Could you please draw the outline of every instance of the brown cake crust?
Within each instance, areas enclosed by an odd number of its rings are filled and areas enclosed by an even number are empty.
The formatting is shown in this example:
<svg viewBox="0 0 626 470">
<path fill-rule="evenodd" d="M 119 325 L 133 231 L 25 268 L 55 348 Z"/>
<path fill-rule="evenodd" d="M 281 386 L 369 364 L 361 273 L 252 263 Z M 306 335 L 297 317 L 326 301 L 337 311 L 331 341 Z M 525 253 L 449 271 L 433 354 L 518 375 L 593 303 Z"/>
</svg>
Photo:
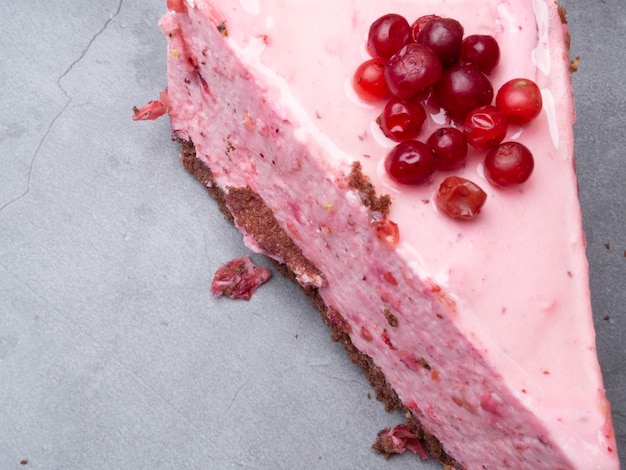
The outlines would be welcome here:
<svg viewBox="0 0 626 470">
<path fill-rule="evenodd" d="M 301 286 L 297 281 L 295 271 L 322 274 L 304 256 L 301 251 L 279 225 L 260 197 L 249 188 L 227 188 L 227 193 L 216 185 L 210 169 L 196 157 L 195 147 L 191 141 L 181 141 L 181 160 L 186 170 L 198 179 L 217 202 L 220 210 L 227 219 L 253 236 L 258 245 L 269 254 L 285 260 L 285 264 L 277 262 L 271 258 L 277 270 L 298 284 L 319 312 L 324 322 L 331 330 L 331 339 L 343 345 L 352 361 L 361 367 L 374 390 L 378 400 L 384 403 L 387 411 L 399 410 L 404 412 L 408 424 L 415 437 L 421 441 L 429 454 L 449 468 L 463 468 L 447 455 L 441 443 L 432 435 L 426 432 L 410 410 L 403 404 L 383 374 L 370 357 L 358 350 L 353 344 L 348 333 L 342 327 L 343 321 L 340 312 L 330 311 L 314 286 Z M 361 193 L 363 204 L 372 209 L 386 214 L 389 202 L 385 196 L 376 198 L 371 186 L 357 168 L 352 169 L 350 185 Z M 389 451 L 374 445 L 374 450 L 389 457 Z"/>
</svg>

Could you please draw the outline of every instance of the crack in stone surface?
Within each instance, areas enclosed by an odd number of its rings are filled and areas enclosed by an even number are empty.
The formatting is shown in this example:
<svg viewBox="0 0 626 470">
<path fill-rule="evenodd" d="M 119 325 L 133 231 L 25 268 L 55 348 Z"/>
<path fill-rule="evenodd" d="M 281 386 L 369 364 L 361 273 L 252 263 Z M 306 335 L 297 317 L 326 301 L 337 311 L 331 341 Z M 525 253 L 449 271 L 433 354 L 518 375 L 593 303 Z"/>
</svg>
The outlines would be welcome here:
<svg viewBox="0 0 626 470">
<path fill-rule="evenodd" d="M 29 194 L 31 187 L 31 180 L 34 166 L 38 156 L 44 144 L 50 135 L 54 126 L 68 108 L 72 101 L 72 97 L 63 86 L 62 82 L 65 77 L 69 75 L 76 65 L 83 60 L 98 37 L 102 35 L 121 12 L 124 0 L 119 0 L 116 10 L 104 23 L 102 27 L 93 35 L 87 44 L 79 55 L 56 80 L 56 84 L 66 98 L 66 102 L 55 116 L 50 121 L 43 135 L 40 139 L 31 157 L 26 177 L 26 187 L 23 192 L 0 207 L 0 213 Z"/>
</svg>

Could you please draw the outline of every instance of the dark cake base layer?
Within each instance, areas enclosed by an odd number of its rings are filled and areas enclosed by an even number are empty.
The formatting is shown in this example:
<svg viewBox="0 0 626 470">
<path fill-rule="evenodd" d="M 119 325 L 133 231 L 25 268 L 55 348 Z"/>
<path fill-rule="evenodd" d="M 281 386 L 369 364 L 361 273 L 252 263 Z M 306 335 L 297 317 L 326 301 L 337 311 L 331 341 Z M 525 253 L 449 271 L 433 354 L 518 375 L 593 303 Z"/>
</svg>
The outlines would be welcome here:
<svg viewBox="0 0 626 470">
<path fill-rule="evenodd" d="M 399 410 L 404 412 L 409 426 L 415 437 L 420 440 L 430 455 L 446 466 L 461 469 L 462 467 L 446 454 L 440 442 L 433 436 L 425 431 L 419 422 L 410 411 L 401 401 L 380 370 L 369 357 L 358 350 L 353 344 L 348 334 L 333 326 L 328 314 L 328 309 L 315 287 L 303 287 L 297 282 L 294 270 L 316 273 L 320 273 L 303 255 L 301 251 L 278 224 L 270 211 L 259 196 L 249 188 L 228 188 L 228 194 L 216 185 L 210 169 L 196 157 L 196 152 L 193 143 L 188 141 L 181 141 L 181 159 L 186 170 L 198 179 L 217 202 L 220 210 L 228 220 L 240 227 L 253 237 L 259 246 L 268 253 L 273 253 L 285 261 L 285 265 L 272 260 L 277 270 L 295 282 L 311 300 L 325 323 L 331 330 L 331 338 L 344 346 L 351 360 L 361 367 L 375 391 L 377 399 L 384 403 L 387 411 Z M 378 443 L 373 446 L 376 451 L 389 457 L 393 453 L 393 449 L 388 449 L 383 445 Z"/>
</svg>

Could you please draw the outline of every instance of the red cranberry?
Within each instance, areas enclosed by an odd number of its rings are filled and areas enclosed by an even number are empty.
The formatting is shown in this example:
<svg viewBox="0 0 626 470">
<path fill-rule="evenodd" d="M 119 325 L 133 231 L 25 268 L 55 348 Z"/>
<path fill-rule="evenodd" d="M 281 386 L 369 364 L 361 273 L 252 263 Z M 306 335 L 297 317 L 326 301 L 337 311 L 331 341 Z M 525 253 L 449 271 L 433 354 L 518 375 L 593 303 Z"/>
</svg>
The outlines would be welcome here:
<svg viewBox="0 0 626 470">
<path fill-rule="evenodd" d="M 427 140 L 427 145 L 433 150 L 436 160 L 436 166 L 438 170 L 448 171 L 460 168 L 465 164 L 468 148 L 467 142 L 462 132 L 453 127 L 444 127 L 436 130 Z"/>
<path fill-rule="evenodd" d="M 416 42 L 427 46 L 431 48 L 439 58 L 443 67 L 451 65 L 458 60 L 460 53 L 464 30 L 463 26 L 458 21 L 451 18 L 436 18 L 428 22 L 421 30 L 416 38 Z"/>
<path fill-rule="evenodd" d="M 407 100 L 435 83 L 440 79 L 442 72 L 441 63 L 433 51 L 429 48 L 420 44 L 410 43 L 405 46 L 390 58 L 385 67 L 385 78 L 388 86 L 392 94 L 401 99 Z"/>
<path fill-rule="evenodd" d="M 428 181 L 435 169 L 435 158 L 429 147 L 425 144 L 418 141 L 411 140 L 400 143 L 391 150 L 384 162 L 386 171 L 390 178 L 398 183 L 410 185 L 420 184 Z"/>
<path fill-rule="evenodd" d="M 435 87 L 435 97 L 447 112 L 452 119 L 458 122 L 462 122 L 469 111 L 475 108 L 486 105 L 491 103 L 494 94 L 492 85 L 488 78 L 475 66 L 470 64 L 463 65 L 454 65 L 444 70 L 443 75 Z"/>
<path fill-rule="evenodd" d="M 412 33 L 412 38 L 414 42 L 415 42 L 421 30 L 432 20 L 436 19 L 440 19 L 441 17 L 437 15 L 431 14 L 432 15 L 427 15 L 420 17 L 411 25 Z"/>
<path fill-rule="evenodd" d="M 505 138 L 507 130 L 507 121 L 504 112 L 492 105 L 487 105 L 472 110 L 466 117 L 464 125 L 464 133 L 468 143 L 478 149 L 489 149 L 499 144 Z"/>
<path fill-rule="evenodd" d="M 528 79 L 520 78 L 516 78 L 505 83 L 498 91 L 496 98 L 496 106 L 504 112 L 508 121 L 514 124 L 525 124 L 533 120 L 540 114 L 542 107 L 542 98 L 540 90 L 536 83 Z"/>
<path fill-rule="evenodd" d="M 391 98 L 386 104 L 381 115 L 380 124 L 383 133 L 389 138 L 395 141 L 399 142 L 416 138 L 420 132 L 423 124 L 426 119 L 426 113 L 423 106 L 417 100 L 408 101 L 404 101 L 397 98 Z"/>
<path fill-rule="evenodd" d="M 384 64 L 380 61 L 376 59 L 371 59 L 361 64 L 357 69 L 353 78 L 353 86 L 358 96 L 365 101 L 379 101 L 388 98 L 390 93 L 384 75 Z"/>
<path fill-rule="evenodd" d="M 505 142 L 489 150 L 487 153 L 484 164 L 485 176 L 491 184 L 500 187 L 505 187 L 520 184 L 526 181 L 530 176 L 534 167 L 534 160 L 531 151 L 521 143 L 517 142 Z"/>
<path fill-rule="evenodd" d="M 488 35 L 471 35 L 464 38 L 462 42 L 460 56 L 460 62 L 473 64 L 486 74 L 490 74 L 498 64 L 500 59 L 500 49 L 495 37 Z"/>
<path fill-rule="evenodd" d="M 396 52 L 411 40 L 411 28 L 408 22 L 403 16 L 396 14 L 387 14 L 374 21 L 370 27 L 368 36 L 367 49 L 371 56 L 386 61 Z"/>
<path fill-rule="evenodd" d="M 480 187 L 471 181 L 458 176 L 448 176 L 441 184 L 435 196 L 435 202 L 438 208 L 451 217 L 465 219 L 470 219 L 479 214 L 481 209 L 486 201 L 487 195 Z"/>
</svg>

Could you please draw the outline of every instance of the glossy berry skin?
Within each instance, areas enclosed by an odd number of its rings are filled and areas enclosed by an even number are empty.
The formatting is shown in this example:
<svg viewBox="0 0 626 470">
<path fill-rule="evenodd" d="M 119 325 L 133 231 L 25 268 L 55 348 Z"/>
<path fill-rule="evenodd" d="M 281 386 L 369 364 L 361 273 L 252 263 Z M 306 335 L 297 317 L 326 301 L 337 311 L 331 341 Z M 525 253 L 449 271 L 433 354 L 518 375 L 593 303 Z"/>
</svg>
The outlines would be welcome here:
<svg viewBox="0 0 626 470">
<path fill-rule="evenodd" d="M 462 167 L 465 165 L 468 149 L 468 145 L 464 134 L 456 128 L 452 127 L 444 127 L 436 130 L 428 139 L 426 143 L 430 147 L 434 154 L 436 159 L 436 166 L 437 170 L 446 171 L 454 170 Z"/>
<path fill-rule="evenodd" d="M 487 105 L 474 109 L 466 116 L 463 129 L 467 142 L 475 148 L 483 150 L 494 147 L 503 141 L 506 135 L 507 129 L 507 120 L 503 111 L 491 105 Z"/>
<path fill-rule="evenodd" d="M 431 49 L 423 45 L 414 43 L 410 43 L 405 46 L 390 58 L 385 67 L 385 77 L 387 85 L 392 94 L 400 99 L 407 100 L 435 83 L 441 78 L 442 72 L 442 67 L 438 58 Z"/>
<path fill-rule="evenodd" d="M 438 208 L 452 218 L 471 219 L 478 215 L 486 201 L 488 195 L 477 184 L 467 179 L 457 176 L 448 176 L 441 184 L 435 196 L 435 202 Z"/>
<path fill-rule="evenodd" d="M 431 150 L 426 144 L 413 140 L 401 142 L 390 151 L 384 162 L 387 173 L 392 180 L 400 184 L 411 185 L 421 184 L 427 182 L 435 169 L 435 158 Z"/>
<path fill-rule="evenodd" d="M 411 27 L 408 22 L 403 16 L 396 14 L 387 14 L 374 21 L 370 27 L 368 35 L 367 46 L 367 50 L 372 57 L 386 61 L 396 52 L 411 40 Z"/>
<path fill-rule="evenodd" d="M 433 90 L 436 98 L 452 119 L 457 122 L 463 122 L 467 114 L 473 109 L 490 104 L 493 99 L 494 92 L 490 81 L 476 66 L 469 64 L 458 64 L 445 69 L 441 78 Z"/>
<path fill-rule="evenodd" d="M 439 58 L 444 68 L 457 62 L 460 54 L 464 30 L 463 26 L 458 21 L 451 18 L 436 18 L 425 24 L 417 36 L 415 41 L 432 49 Z"/>
<path fill-rule="evenodd" d="M 499 187 L 506 187 L 520 184 L 526 181 L 532 173 L 534 166 L 534 159 L 529 149 L 521 143 L 512 141 L 503 143 L 489 150 L 485 158 L 484 167 L 485 176 L 492 185 Z"/>
<path fill-rule="evenodd" d="M 523 78 L 517 78 L 504 83 L 498 91 L 496 98 L 496 106 L 504 112 L 508 121 L 512 123 L 521 125 L 526 124 L 534 119 L 540 114 L 542 107 L 542 97 L 539 87 L 531 80 Z"/>
<path fill-rule="evenodd" d="M 426 119 L 426 113 L 421 103 L 415 100 L 411 101 L 404 101 L 397 98 L 391 98 L 386 104 L 381 115 L 380 125 L 383 132 L 387 137 L 397 142 L 414 139 L 419 135 L 423 124 Z"/>
<path fill-rule="evenodd" d="M 384 75 L 385 68 L 384 63 L 377 59 L 370 59 L 361 64 L 355 72 L 353 79 L 353 86 L 358 96 L 365 101 L 371 102 L 383 100 L 389 97 L 390 93 Z"/>
<path fill-rule="evenodd" d="M 471 35 L 464 38 L 462 42 L 459 62 L 476 65 L 482 72 L 488 75 L 493 71 L 500 61 L 500 49 L 495 37 L 488 35 Z"/>
<path fill-rule="evenodd" d="M 432 15 L 427 15 L 420 17 L 411 25 L 412 35 L 413 42 L 416 42 L 416 39 L 423 28 L 432 20 L 436 19 L 440 19 L 441 17 L 437 15 L 431 14 Z"/>
</svg>

